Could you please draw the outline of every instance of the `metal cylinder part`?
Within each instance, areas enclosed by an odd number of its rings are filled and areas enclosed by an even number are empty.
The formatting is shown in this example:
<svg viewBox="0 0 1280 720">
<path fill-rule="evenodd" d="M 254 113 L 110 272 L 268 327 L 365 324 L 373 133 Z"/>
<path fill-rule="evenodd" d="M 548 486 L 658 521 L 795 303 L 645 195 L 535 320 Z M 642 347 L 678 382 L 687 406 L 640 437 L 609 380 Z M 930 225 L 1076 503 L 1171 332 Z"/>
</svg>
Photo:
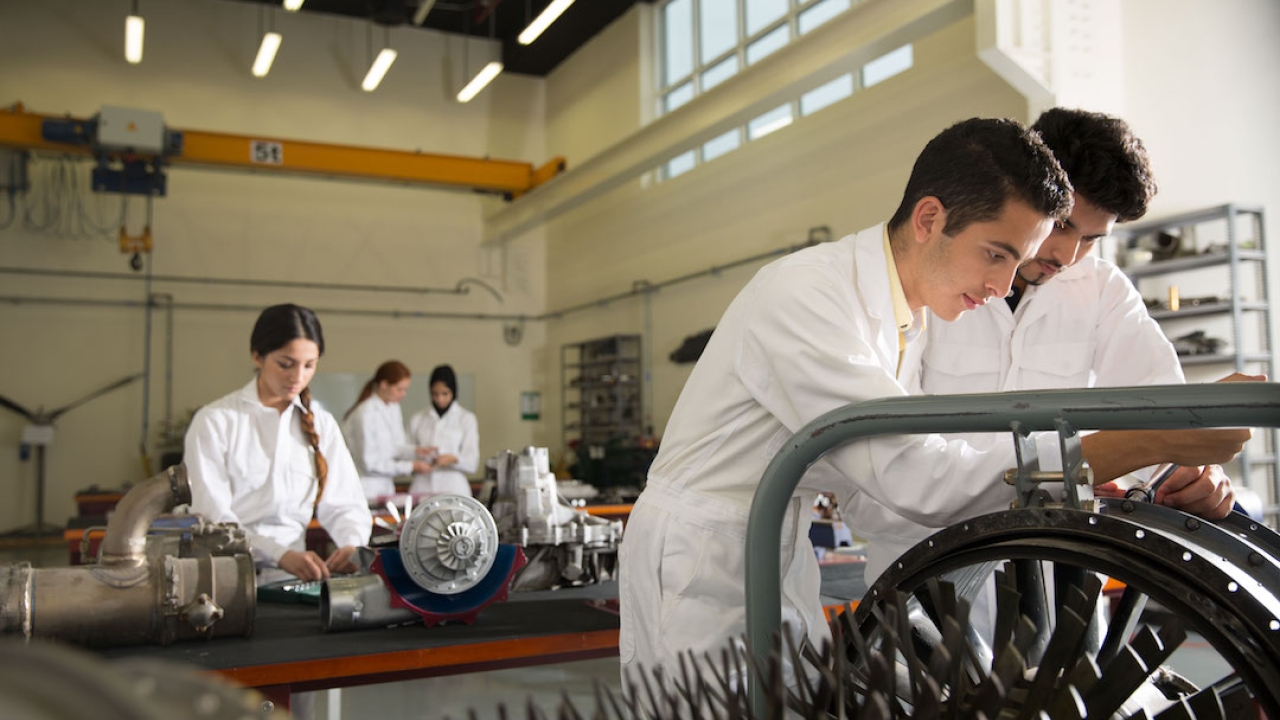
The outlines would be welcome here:
<svg viewBox="0 0 1280 720">
<path fill-rule="evenodd" d="M 391 593 L 381 575 L 374 574 L 332 578 L 322 584 L 320 600 L 320 611 L 323 628 L 327 632 L 373 627 L 380 627 L 420 621 L 420 616 L 408 608 L 391 607 Z"/>
<path fill-rule="evenodd" d="M 100 565 L 36 569 L 24 562 L 0 568 L 0 634 L 56 638 L 91 646 L 125 645 L 153 642 L 163 644 L 195 638 L 251 634 L 256 606 L 256 584 L 252 560 L 240 533 L 231 526 L 197 524 L 181 557 L 162 551 L 175 545 L 172 538 L 158 538 L 158 548 L 148 553 L 147 530 L 157 516 L 190 499 L 190 490 L 184 469 L 179 465 L 138 484 L 124 497 L 108 525 Z"/>
</svg>

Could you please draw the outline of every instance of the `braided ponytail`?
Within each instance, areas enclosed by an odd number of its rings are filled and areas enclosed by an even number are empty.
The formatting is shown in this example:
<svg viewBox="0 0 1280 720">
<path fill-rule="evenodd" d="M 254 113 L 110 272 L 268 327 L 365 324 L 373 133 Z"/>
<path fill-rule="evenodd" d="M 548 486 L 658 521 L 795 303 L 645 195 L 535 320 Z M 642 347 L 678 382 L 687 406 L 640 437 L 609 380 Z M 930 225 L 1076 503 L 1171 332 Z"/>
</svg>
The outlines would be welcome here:
<svg viewBox="0 0 1280 720">
<path fill-rule="evenodd" d="M 305 410 L 300 416 L 303 431 L 309 441 L 314 453 L 314 461 L 318 485 L 313 508 L 317 506 L 325 489 L 328 467 L 319 445 L 319 437 L 315 427 L 315 417 L 311 407 L 311 396 L 309 386 L 299 394 L 299 398 Z"/>
<path fill-rule="evenodd" d="M 316 343 L 319 354 L 323 355 L 325 348 L 323 333 L 318 319 L 310 309 L 293 304 L 282 304 L 269 307 L 262 311 L 254 327 L 250 340 L 250 348 L 253 353 L 264 358 L 293 340 L 301 338 L 308 339 Z M 328 466 L 319 446 L 320 439 L 315 427 L 315 417 L 311 407 L 311 396 L 309 386 L 298 395 L 304 411 L 300 416 L 302 428 L 314 452 L 314 460 L 318 486 L 313 508 L 318 505 L 325 488 Z"/>
</svg>

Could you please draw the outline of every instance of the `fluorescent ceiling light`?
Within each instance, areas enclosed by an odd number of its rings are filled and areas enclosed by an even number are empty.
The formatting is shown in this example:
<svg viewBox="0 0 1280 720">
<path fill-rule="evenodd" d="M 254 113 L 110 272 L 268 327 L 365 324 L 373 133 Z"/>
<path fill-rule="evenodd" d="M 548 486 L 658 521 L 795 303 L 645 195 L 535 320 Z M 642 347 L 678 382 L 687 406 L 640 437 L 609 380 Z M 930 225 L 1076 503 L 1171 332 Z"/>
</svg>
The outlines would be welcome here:
<svg viewBox="0 0 1280 720">
<path fill-rule="evenodd" d="M 503 63 L 496 61 L 492 61 L 479 71 L 475 77 L 458 93 L 457 100 L 462 103 L 467 103 L 472 99 L 503 70 Z"/>
<path fill-rule="evenodd" d="M 396 51 L 390 48 L 382 49 L 370 68 L 362 84 L 362 88 L 368 92 L 373 91 L 379 84 L 390 67 L 397 57 Z"/>
<path fill-rule="evenodd" d="M 135 15 L 129 15 L 126 21 L 125 56 L 127 61 L 132 64 L 139 64 L 143 56 L 143 45 L 145 22 L 141 16 Z"/>
<path fill-rule="evenodd" d="M 413 25 L 420 26 L 424 23 L 426 19 L 437 0 L 422 0 L 414 15 L 413 20 Z"/>
<path fill-rule="evenodd" d="M 282 36 L 275 32 L 266 32 L 263 37 L 261 44 L 252 68 L 252 74 L 256 77 L 265 77 L 269 72 L 274 59 L 282 41 Z"/>
<path fill-rule="evenodd" d="M 301 8 L 305 0 L 284 0 L 283 6 L 286 11 L 295 12 Z"/>
<path fill-rule="evenodd" d="M 574 0 L 553 0 L 518 37 L 519 44 L 529 45 L 541 35 L 569 6 L 573 4 Z"/>
</svg>

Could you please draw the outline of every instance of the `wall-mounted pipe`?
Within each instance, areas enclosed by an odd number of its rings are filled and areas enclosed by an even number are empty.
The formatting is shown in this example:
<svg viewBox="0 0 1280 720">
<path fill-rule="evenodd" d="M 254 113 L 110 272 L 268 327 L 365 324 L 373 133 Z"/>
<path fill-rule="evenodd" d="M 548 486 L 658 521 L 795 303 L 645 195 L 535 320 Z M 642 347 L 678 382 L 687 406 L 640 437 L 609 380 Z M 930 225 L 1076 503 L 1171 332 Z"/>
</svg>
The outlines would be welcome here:
<svg viewBox="0 0 1280 720">
<path fill-rule="evenodd" d="M 412 294 L 435 294 L 464 295 L 469 294 L 469 285 L 480 285 L 493 294 L 501 303 L 503 298 L 495 289 L 482 281 L 472 278 L 463 278 L 453 287 L 374 285 L 334 283 L 200 276 L 162 275 L 153 274 L 149 277 L 140 274 L 5 266 L 0 268 L 1 274 L 120 281 L 146 281 L 162 283 L 216 285 L 274 288 L 307 289 L 333 291 L 370 292 Z"/>
<path fill-rule="evenodd" d="M 831 239 L 831 230 L 826 225 L 809 228 L 807 242 L 783 246 L 764 252 L 744 257 L 655 283 L 636 281 L 630 290 L 536 315 L 487 313 L 433 312 L 403 310 L 372 310 L 341 308 L 311 308 L 319 314 L 410 319 L 491 320 L 505 322 L 516 322 L 558 320 L 567 315 L 604 306 L 616 301 L 648 295 L 665 288 L 703 277 L 718 276 L 726 270 L 783 256 Z M 142 307 L 156 302 L 39 296 L 0 296 L 0 303 L 134 307 Z M 170 298 L 169 307 L 184 310 L 211 310 L 261 312 L 259 305 L 173 302 Z M 502 300 L 494 289 L 481 281 L 471 278 L 463 278 L 457 285 L 462 294 L 466 293 L 468 284 L 480 285 Z M 0 273 L 23 269 L 0 267 Z M 341 286 L 345 289 L 354 289 L 360 286 Z M 119 274 L 131 279 L 135 276 Z M 37 271 L 43 274 L 54 271 Z"/>
<path fill-rule="evenodd" d="M 147 554 L 146 532 L 157 517 L 181 502 L 190 502 L 190 489 L 183 466 L 175 466 L 135 486 L 123 499 L 109 523 L 102 547 L 103 563 L 91 566 L 35 569 L 25 562 L 0 567 L 0 634 L 57 638 L 84 645 L 103 646 L 154 643 L 168 644 L 180 640 L 233 635 L 250 636 L 256 608 L 256 585 L 252 560 L 238 528 L 229 534 L 229 526 L 199 524 L 188 532 L 205 537 L 191 543 L 193 557 L 181 557 L 161 553 Z"/>
</svg>

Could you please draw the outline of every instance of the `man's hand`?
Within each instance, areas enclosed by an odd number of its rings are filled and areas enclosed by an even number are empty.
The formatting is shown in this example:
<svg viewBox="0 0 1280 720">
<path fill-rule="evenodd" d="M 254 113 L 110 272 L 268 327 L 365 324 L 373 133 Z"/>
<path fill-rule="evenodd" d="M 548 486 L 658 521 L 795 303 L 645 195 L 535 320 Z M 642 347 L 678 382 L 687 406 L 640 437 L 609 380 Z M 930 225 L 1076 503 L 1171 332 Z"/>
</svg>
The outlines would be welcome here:
<svg viewBox="0 0 1280 720">
<path fill-rule="evenodd" d="M 1265 382 L 1268 376 L 1264 374 L 1255 375 L 1251 375 L 1237 372 L 1220 379 L 1214 382 Z"/>
<path fill-rule="evenodd" d="M 326 567 L 330 572 L 339 573 L 352 573 L 357 572 L 358 568 L 353 559 L 356 552 L 357 548 L 353 546 L 344 546 L 336 550 L 328 559 L 325 563 Z"/>
<path fill-rule="evenodd" d="M 1192 467 L 1180 467 L 1157 490 L 1153 502 L 1171 507 L 1209 519 L 1222 519 L 1233 510 L 1235 495 L 1230 479 L 1219 465 L 1210 465 L 1204 468 Z"/>
<path fill-rule="evenodd" d="M 305 581 L 320 580 L 326 579 L 330 576 L 330 572 L 324 561 L 315 553 L 311 551 L 302 552 L 290 550 L 281 557 L 279 563 L 280 568 Z"/>
<path fill-rule="evenodd" d="M 1234 509 L 1235 493 L 1230 480 L 1219 465 L 1211 465 L 1206 467 L 1180 467 L 1158 488 L 1153 502 L 1171 507 L 1212 520 L 1224 518 Z M 1099 497 L 1119 499 L 1125 498 L 1127 491 L 1114 482 L 1109 482 L 1094 487 L 1095 495 Z"/>
</svg>

